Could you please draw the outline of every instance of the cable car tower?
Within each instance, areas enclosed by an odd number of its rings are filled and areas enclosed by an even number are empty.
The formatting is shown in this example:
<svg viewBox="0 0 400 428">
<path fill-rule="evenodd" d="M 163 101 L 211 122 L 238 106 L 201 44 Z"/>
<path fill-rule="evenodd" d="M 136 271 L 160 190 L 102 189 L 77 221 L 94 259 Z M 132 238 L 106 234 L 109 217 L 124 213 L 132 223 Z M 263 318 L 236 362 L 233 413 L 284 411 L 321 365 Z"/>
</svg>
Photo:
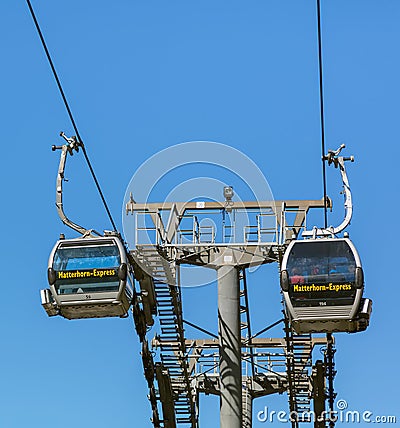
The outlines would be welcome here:
<svg viewBox="0 0 400 428">
<path fill-rule="evenodd" d="M 335 237 L 350 223 L 352 209 L 351 194 L 344 163 L 348 158 L 338 157 L 342 148 L 325 156 L 328 163 L 339 167 L 345 191 L 345 221 L 337 228 L 306 230 L 306 216 L 310 209 L 324 207 L 326 200 L 232 202 L 232 188 L 224 188 L 225 202 L 136 203 L 132 197 L 126 207 L 127 214 L 135 216 L 136 247 L 131 250 L 132 257 L 153 279 L 153 288 L 160 324 L 160 331 L 151 342 L 154 349 L 159 351 L 160 362 L 155 362 L 144 340 L 142 356 L 144 360 L 146 377 L 150 383 L 150 398 L 155 396 L 161 402 L 163 417 L 157 416 L 155 426 L 176 427 L 198 427 L 198 398 L 200 393 L 220 395 L 220 428 L 251 427 L 252 399 L 273 393 L 288 391 L 291 410 L 299 414 L 310 411 L 311 396 L 322 415 L 325 410 L 325 399 L 329 397 L 331 410 L 333 410 L 334 342 L 331 331 L 348 331 L 335 326 L 338 321 L 329 309 L 343 298 L 342 293 L 328 297 L 328 304 L 306 319 L 294 320 L 285 297 L 285 338 L 259 338 L 270 326 L 257 334 L 252 333 L 248 302 L 247 267 L 285 261 L 296 244 L 306 247 L 324 244 L 327 255 L 313 262 L 326 262 L 331 252 L 334 260 L 349 260 L 335 244 L 347 242 L 348 238 Z M 188 322 L 193 327 L 208 334 L 210 338 L 186 338 L 178 272 L 181 265 L 194 265 L 216 270 L 218 286 L 218 336 Z M 358 291 L 344 298 L 352 310 L 339 319 L 353 327 L 352 331 L 362 331 L 368 326 L 371 309 L 371 300 L 361 298 L 363 279 L 361 272 L 356 280 L 337 278 L 342 284 L 334 283 L 342 292 L 345 287 L 358 287 Z M 217 232 L 211 226 L 202 226 L 204 216 L 213 219 L 216 225 L 218 216 L 225 221 L 221 226 L 222 242 L 216 241 Z M 246 225 L 238 234 L 234 220 L 238 212 L 244 212 L 256 222 Z M 312 351 L 315 345 L 325 345 L 325 362 L 317 362 L 312 371 Z M 327 338 L 312 338 L 312 332 L 329 332 Z M 311 324 L 313 328 L 296 331 L 296 320 L 298 325 Z M 294 224 L 288 224 L 286 218 L 289 213 L 295 216 Z M 154 237 L 154 242 L 141 241 L 141 235 Z M 164 225 L 161 213 L 169 212 L 168 223 Z M 277 368 L 283 361 L 287 371 L 279 372 Z M 355 269 L 361 269 L 360 261 L 353 259 Z M 329 384 L 330 394 L 325 391 L 325 378 Z M 347 268 L 349 264 L 342 263 L 337 269 Z M 332 281 L 332 273 L 322 281 Z M 154 373 L 154 379 L 148 379 L 148 373 Z M 233 220 L 226 224 L 227 215 Z M 250 366 L 250 373 L 242 370 Z M 308 240 L 299 240 L 300 235 Z M 298 426 L 299 421 L 295 421 L 293 426 Z M 243 236 L 239 242 L 236 236 Z"/>
</svg>

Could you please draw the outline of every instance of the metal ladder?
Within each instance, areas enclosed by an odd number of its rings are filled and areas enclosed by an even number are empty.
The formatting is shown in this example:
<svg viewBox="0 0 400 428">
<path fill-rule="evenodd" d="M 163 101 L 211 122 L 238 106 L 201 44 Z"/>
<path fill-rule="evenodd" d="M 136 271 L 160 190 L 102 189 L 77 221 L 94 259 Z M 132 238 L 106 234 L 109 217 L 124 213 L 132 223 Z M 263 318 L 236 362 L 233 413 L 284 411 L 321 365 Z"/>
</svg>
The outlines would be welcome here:
<svg viewBox="0 0 400 428">
<path fill-rule="evenodd" d="M 288 383 L 288 389 L 289 407 L 291 414 L 298 416 L 292 420 L 292 428 L 298 428 L 300 422 L 311 422 L 305 416 L 310 414 L 311 401 L 310 384 L 310 369 L 312 365 L 312 341 L 311 334 L 298 335 L 290 329 L 289 321 L 285 319 L 286 356 L 286 363 Z"/>
<path fill-rule="evenodd" d="M 326 398 L 328 399 L 329 417 L 329 428 L 334 428 L 335 424 L 334 411 L 334 405 L 335 399 L 337 395 L 334 390 L 334 379 L 336 375 L 334 356 L 336 351 L 332 334 L 327 333 L 327 345 L 324 352 L 324 363 L 326 371 L 325 375 L 327 382 L 327 393 Z"/>
<path fill-rule="evenodd" d="M 293 353 L 293 384 L 295 395 L 295 401 L 296 409 L 300 422 L 302 419 L 302 414 L 310 412 L 311 399 L 310 392 L 310 376 L 309 371 L 312 365 L 311 354 L 312 350 L 311 339 L 311 335 L 299 335 L 292 333 Z M 308 422 L 305 419 L 304 422 Z"/>
<path fill-rule="evenodd" d="M 159 344 L 161 363 L 156 363 L 155 374 L 159 388 L 159 398 L 163 405 L 163 424 L 165 428 L 174 428 L 178 425 L 187 428 L 197 428 L 198 422 L 195 395 L 191 382 L 186 352 L 182 312 L 181 295 L 179 285 L 176 285 L 176 270 L 175 265 L 166 259 L 165 254 L 161 254 L 156 246 L 138 246 L 134 254 L 139 263 L 146 267 L 147 272 L 152 276 L 154 285 L 160 331 L 156 338 Z M 168 388 L 161 384 L 163 378 L 168 385 Z M 174 412 L 167 403 L 173 403 Z"/>
<path fill-rule="evenodd" d="M 197 419 L 195 401 L 195 396 L 191 385 L 190 376 L 186 354 L 184 333 L 181 308 L 180 291 L 176 285 L 167 284 L 157 280 L 154 280 L 160 327 L 160 334 L 157 338 L 160 345 L 162 366 L 167 369 L 170 379 L 176 418 L 176 423 L 182 426 L 193 428 L 197 427 Z"/>
<path fill-rule="evenodd" d="M 248 293 L 246 275 L 246 269 L 241 269 L 239 273 L 240 287 L 240 327 L 242 332 L 241 336 L 247 338 L 247 344 L 251 346 L 252 334 L 250 319 L 249 304 L 248 297 Z M 255 359 L 253 347 L 249 346 L 248 352 L 249 352 L 250 361 L 249 362 L 251 366 L 252 376 L 254 377 L 256 373 L 255 363 Z"/>
</svg>

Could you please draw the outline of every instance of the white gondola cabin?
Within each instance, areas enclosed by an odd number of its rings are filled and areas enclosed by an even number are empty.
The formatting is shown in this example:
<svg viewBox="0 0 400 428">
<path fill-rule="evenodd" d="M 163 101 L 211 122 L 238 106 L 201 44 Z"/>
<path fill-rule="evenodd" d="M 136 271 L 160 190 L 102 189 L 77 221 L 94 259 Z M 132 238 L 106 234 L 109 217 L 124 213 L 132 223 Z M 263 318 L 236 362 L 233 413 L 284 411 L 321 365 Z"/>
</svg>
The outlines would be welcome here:
<svg viewBox="0 0 400 428">
<path fill-rule="evenodd" d="M 48 266 L 48 278 L 50 290 L 41 290 L 42 304 L 49 316 L 60 315 L 66 318 L 71 319 L 126 316 L 132 301 L 133 294 L 132 283 L 129 272 L 126 251 L 121 241 L 117 236 L 110 235 L 106 236 L 72 239 L 62 239 L 57 242 L 50 255 Z"/>
</svg>

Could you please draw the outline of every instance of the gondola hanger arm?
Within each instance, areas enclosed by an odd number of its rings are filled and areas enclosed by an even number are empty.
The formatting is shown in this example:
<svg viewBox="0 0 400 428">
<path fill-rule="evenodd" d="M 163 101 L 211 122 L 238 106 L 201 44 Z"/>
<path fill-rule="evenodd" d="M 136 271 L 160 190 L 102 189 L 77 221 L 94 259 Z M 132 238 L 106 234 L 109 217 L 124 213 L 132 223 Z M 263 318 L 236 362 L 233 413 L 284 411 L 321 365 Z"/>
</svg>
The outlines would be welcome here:
<svg viewBox="0 0 400 428">
<path fill-rule="evenodd" d="M 96 235 L 101 236 L 101 234 L 96 231 L 89 229 L 87 229 L 71 221 L 66 215 L 64 211 L 63 202 L 63 185 L 66 162 L 68 154 L 72 156 L 74 152 L 79 152 L 79 148 L 81 144 L 78 141 L 76 137 L 69 138 L 61 131 L 60 136 L 64 138 L 66 142 L 66 144 L 59 146 L 52 145 L 52 151 L 61 150 L 60 160 L 59 165 L 56 183 L 56 204 L 57 212 L 62 222 L 69 227 L 84 236 L 83 237 Z"/>
<path fill-rule="evenodd" d="M 303 232 L 302 237 L 309 237 L 334 236 L 342 231 L 350 224 L 353 211 L 352 196 L 348 178 L 346 171 L 345 164 L 346 161 L 354 162 L 354 156 L 346 157 L 339 156 L 340 153 L 345 146 L 343 143 L 337 150 L 329 150 L 327 155 L 323 156 L 323 160 L 328 162 L 328 165 L 334 164 L 335 168 L 339 168 L 341 175 L 345 199 L 344 203 L 345 211 L 345 217 L 341 224 L 335 227 L 331 226 L 327 228 L 318 228 L 314 227 L 313 230 Z"/>
</svg>

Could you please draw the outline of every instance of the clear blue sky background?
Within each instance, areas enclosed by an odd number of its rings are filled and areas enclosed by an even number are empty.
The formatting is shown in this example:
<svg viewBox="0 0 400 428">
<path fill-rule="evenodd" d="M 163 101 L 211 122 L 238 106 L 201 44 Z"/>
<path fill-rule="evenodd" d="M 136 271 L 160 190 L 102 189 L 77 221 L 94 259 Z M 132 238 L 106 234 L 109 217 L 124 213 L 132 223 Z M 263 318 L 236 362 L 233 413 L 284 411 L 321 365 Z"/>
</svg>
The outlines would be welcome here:
<svg viewBox="0 0 400 428">
<path fill-rule="evenodd" d="M 119 227 L 124 191 L 133 173 L 149 156 L 171 145 L 192 140 L 211 140 L 233 146 L 254 159 L 266 176 L 276 199 L 316 199 L 322 197 L 317 60 L 316 15 L 315 0 L 193 1 L 54 1 L 32 0 L 87 149 Z M 0 7 L 1 66 L 0 70 L 1 164 L 2 288 L 0 334 L 2 346 L 0 356 L 0 427 L 104 427 L 119 426 L 151 427 L 147 392 L 132 320 L 107 319 L 69 322 L 60 318 L 49 319 L 40 305 L 39 290 L 47 286 L 46 273 L 48 255 L 60 232 L 69 233 L 59 220 L 54 207 L 58 155 L 50 151 L 51 144 L 60 144 L 59 131 L 73 132 L 24 1 L 3 0 Z M 400 1 L 394 0 L 322 0 L 327 146 L 335 148 L 344 142 L 357 161 L 348 168 L 355 201 L 355 214 L 349 231 L 363 258 L 367 287 L 366 295 L 374 300 L 374 311 L 370 330 L 359 335 L 337 335 L 337 397 L 347 400 L 351 409 L 372 411 L 375 415 L 399 415 L 397 358 L 400 352 L 398 322 L 398 260 L 397 215 L 399 211 L 399 81 Z M 69 160 L 67 175 L 70 180 L 65 198 L 67 213 L 76 221 L 100 230 L 110 228 L 81 155 Z M 279 292 L 276 265 L 249 277 L 255 330 L 280 318 Z M 215 331 L 215 288 L 185 292 L 185 316 Z M 218 427 L 218 400 L 209 398 L 202 400 L 202 427 Z M 287 409 L 286 397 L 258 399 L 254 404 L 255 411 Z M 332 221 L 342 215 L 337 171 L 329 171 L 329 192 L 337 206 Z M 202 310 L 191 302 L 207 295 Z M 254 427 L 269 425 L 254 421 Z"/>
</svg>

